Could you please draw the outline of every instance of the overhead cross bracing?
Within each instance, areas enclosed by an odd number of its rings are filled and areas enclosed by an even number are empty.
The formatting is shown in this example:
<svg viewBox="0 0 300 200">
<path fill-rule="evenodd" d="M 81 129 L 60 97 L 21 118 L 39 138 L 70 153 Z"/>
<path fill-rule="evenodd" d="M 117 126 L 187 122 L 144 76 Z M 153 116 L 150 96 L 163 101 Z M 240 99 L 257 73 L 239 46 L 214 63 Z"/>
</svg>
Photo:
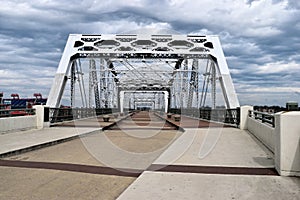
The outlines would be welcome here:
<svg viewBox="0 0 300 200">
<path fill-rule="evenodd" d="M 130 91 L 135 93 L 136 99 L 142 99 L 142 92 L 148 91 L 155 99 L 155 92 L 162 91 L 164 96 L 157 97 L 155 105 L 167 111 L 167 107 L 180 108 L 197 108 L 208 106 L 213 108 L 220 104 L 228 108 L 237 108 L 239 104 L 220 42 L 217 36 L 176 35 L 164 34 L 141 34 L 119 35 L 89 35 L 73 34 L 69 37 L 56 74 L 48 99 L 47 105 L 51 107 L 59 107 L 62 103 L 61 99 L 70 98 L 72 107 L 118 108 L 121 112 L 125 108 L 129 108 L 128 100 Z M 149 100 L 145 99 L 144 103 L 150 105 Z M 141 100 L 136 104 L 143 104 Z"/>
</svg>

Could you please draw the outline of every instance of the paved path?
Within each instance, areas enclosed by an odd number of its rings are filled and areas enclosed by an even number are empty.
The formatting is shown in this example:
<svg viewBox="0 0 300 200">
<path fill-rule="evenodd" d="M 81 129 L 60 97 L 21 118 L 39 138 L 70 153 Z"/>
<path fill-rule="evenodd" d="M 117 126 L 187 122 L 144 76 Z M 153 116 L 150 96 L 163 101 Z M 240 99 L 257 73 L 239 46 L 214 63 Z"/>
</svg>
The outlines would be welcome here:
<svg viewBox="0 0 300 200">
<path fill-rule="evenodd" d="M 292 177 L 279 177 L 274 168 L 273 154 L 263 145 L 247 132 L 234 128 L 205 128 L 203 129 L 187 129 L 158 159 L 121 194 L 118 200 L 159 199 L 213 199 L 217 200 L 222 199 L 286 199 L 299 199 L 300 193 L 300 178 Z"/>
<path fill-rule="evenodd" d="M 181 135 L 181 132 L 176 130 L 152 130 L 149 126 L 148 129 L 136 132 L 127 130 L 123 131 L 118 130 L 94 131 L 93 134 L 88 134 L 73 140 L 44 148 L 4 158 L 0 162 L 0 180 L 0 199 L 73 199 L 115 199 L 140 175 L 142 171 L 138 171 L 128 172 L 128 168 L 133 169 L 147 169 L 153 162 L 177 137 Z M 70 127 L 55 127 L 54 130 L 76 130 Z M 122 149 L 126 156 L 114 151 Z M 118 148 L 111 149 L 107 145 Z M 143 135 L 142 138 L 135 134 Z M 108 140 L 108 144 L 103 142 Z M 118 169 L 113 168 L 122 168 L 122 170 Z M 83 129 L 82 126 L 79 130 Z"/>
<path fill-rule="evenodd" d="M 273 154 L 259 141 L 246 131 L 235 128 L 212 128 L 192 129 L 190 128 L 185 130 L 184 134 L 174 142 L 154 163 L 164 165 L 171 163 L 177 165 L 209 166 L 247 167 L 260 168 L 262 167 L 267 168 L 274 167 Z"/>
<path fill-rule="evenodd" d="M 174 199 L 179 200 L 183 199 L 187 200 L 204 199 L 211 199 L 215 200 L 226 199 L 232 200 L 233 199 L 244 200 L 255 199 L 278 200 L 287 199 L 294 200 L 298 200 L 300 195 L 300 179 L 298 178 L 274 176 L 262 176 L 232 175 L 183 173 L 165 172 L 144 172 L 141 176 L 130 185 L 120 196 L 117 200 L 141 200 L 139 199 L 155 200 L 159 199 L 170 200 Z"/>
<path fill-rule="evenodd" d="M 97 119 L 75 122 L 80 126 L 69 125 L 62 127 L 53 127 L 41 130 L 24 131 L 0 135 L 0 155 L 45 144 L 76 138 L 80 135 L 85 135 L 84 137 L 57 145 L 17 155 L 0 160 L 1 183 L 0 192 L 0 199 L 14 198 L 33 199 L 39 199 L 46 196 L 54 199 L 117 199 L 148 199 L 287 199 L 297 199 L 300 195 L 300 178 L 278 176 L 274 170 L 273 155 L 268 149 L 247 132 L 234 128 L 224 128 L 215 126 L 208 128 L 193 128 L 193 122 L 185 121 L 185 133 L 168 128 L 157 132 L 158 122 L 146 122 L 146 118 L 133 119 L 137 125 L 131 123 L 126 127 L 127 122 L 123 123 L 124 127 L 111 128 L 111 130 L 99 131 L 102 127 Z M 118 173 L 113 168 L 139 169 L 137 180 L 134 174 Z M 153 125 L 145 128 L 149 124 Z M 86 134 L 92 132 L 95 134 Z"/>
<path fill-rule="evenodd" d="M 44 146 L 53 144 L 56 142 L 62 142 L 76 137 L 80 135 L 86 134 L 99 129 L 100 128 L 76 128 L 53 127 L 37 130 L 33 130 L 21 131 L 13 133 L 9 133 L 0 135 L 0 155 L 3 156 L 10 154 L 18 153 L 18 151 L 25 151 L 37 148 L 40 146 Z"/>
<path fill-rule="evenodd" d="M 101 130 L 112 125 L 126 118 L 125 117 L 113 118 L 108 122 L 104 122 L 102 118 L 92 118 L 81 120 L 62 123 L 59 123 L 52 127 L 41 129 L 34 129 L 30 130 L 13 132 L 9 132 L 4 134 L 0 134 L 0 157 L 24 151 L 32 150 L 44 146 L 48 146 L 57 143 L 66 141 L 92 132 L 97 130 Z"/>
</svg>

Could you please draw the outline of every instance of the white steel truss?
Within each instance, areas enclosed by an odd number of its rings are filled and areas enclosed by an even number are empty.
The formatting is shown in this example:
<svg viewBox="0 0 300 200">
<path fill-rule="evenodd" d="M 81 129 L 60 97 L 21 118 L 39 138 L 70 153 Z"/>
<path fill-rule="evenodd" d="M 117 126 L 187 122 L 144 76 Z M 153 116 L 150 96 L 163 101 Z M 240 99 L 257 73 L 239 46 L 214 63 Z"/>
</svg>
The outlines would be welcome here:
<svg viewBox="0 0 300 200">
<path fill-rule="evenodd" d="M 78 107 L 75 98 L 81 99 L 81 107 L 110 108 L 118 108 L 123 111 L 123 106 L 127 105 L 120 95 L 122 91 L 142 91 L 134 95 L 141 95 L 143 91 L 152 91 L 152 95 L 155 96 L 155 91 L 168 91 L 168 98 L 159 95 L 155 98 L 133 97 L 127 96 L 131 101 L 135 101 L 132 105 L 136 104 L 141 105 L 153 102 L 153 107 L 158 107 L 162 109 L 167 110 L 166 106 L 177 108 L 198 108 L 208 105 L 208 98 L 210 98 L 210 107 L 215 108 L 218 100 L 218 84 L 223 97 L 224 105 L 228 108 L 234 108 L 239 107 L 239 104 L 222 48 L 218 36 L 181 35 L 159 34 L 139 34 L 117 35 L 92 35 L 70 34 L 57 70 L 54 81 L 49 94 L 47 104 L 50 107 L 56 108 L 60 106 L 65 87 L 69 82 L 70 88 L 71 107 Z M 164 108 L 160 107 L 164 104 Z"/>
</svg>

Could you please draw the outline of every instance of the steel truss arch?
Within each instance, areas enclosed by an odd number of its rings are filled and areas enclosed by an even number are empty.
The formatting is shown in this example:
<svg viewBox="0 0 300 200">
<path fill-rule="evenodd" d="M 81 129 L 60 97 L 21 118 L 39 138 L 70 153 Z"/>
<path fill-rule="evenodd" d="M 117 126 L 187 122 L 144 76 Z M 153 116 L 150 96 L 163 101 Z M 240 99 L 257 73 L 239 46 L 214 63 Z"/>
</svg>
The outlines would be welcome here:
<svg viewBox="0 0 300 200">
<path fill-rule="evenodd" d="M 224 105 L 228 108 L 234 108 L 239 107 L 239 103 L 223 51 L 218 36 L 210 35 L 203 36 L 199 35 L 144 34 L 110 35 L 93 35 L 71 34 L 68 39 L 53 82 L 48 98 L 47 105 L 54 108 L 59 107 L 64 94 L 66 85 L 70 83 L 70 90 L 71 106 L 75 107 L 79 106 L 101 108 L 114 108 L 118 107 L 121 110 L 122 99 L 120 95 L 121 92 L 130 90 L 139 91 L 168 91 L 168 99 L 160 97 L 154 98 L 155 105 L 159 102 L 168 102 L 168 107 L 181 108 L 185 107 L 190 108 L 194 107 L 197 108 L 206 106 L 208 99 L 208 90 L 210 93 L 210 106 L 215 108 L 219 97 L 217 93 L 221 91 L 224 101 Z M 79 88 L 82 101 L 81 105 L 75 103 L 76 92 Z M 80 84 L 74 87 L 79 80 Z M 87 89 L 84 85 L 88 85 Z"/>
</svg>

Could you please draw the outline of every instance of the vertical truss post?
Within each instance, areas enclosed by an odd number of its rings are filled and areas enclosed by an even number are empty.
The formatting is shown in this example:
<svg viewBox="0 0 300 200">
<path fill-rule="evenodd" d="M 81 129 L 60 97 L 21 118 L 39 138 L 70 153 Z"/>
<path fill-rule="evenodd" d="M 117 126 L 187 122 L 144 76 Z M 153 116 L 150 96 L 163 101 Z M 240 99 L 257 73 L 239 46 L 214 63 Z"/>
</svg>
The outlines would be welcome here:
<svg viewBox="0 0 300 200">
<path fill-rule="evenodd" d="M 184 69 L 183 77 L 184 85 L 184 105 L 182 105 L 183 108 L 185 104 L 187 108 L 188 94 L 189 90 L 188 77 L 188 68 L 189 64 L 188 59 L 185 60 Z"/>
<path fill-rule="evenodd" d="M 216 67 L 214 63 L 212 63 L 211 68 L 212 66 L 211 73 L 211 84 L 212 90 L 211 88 L 212 102 L 212 108 L 215 109 L 216 107 L 216 80 L 217 82 L 216 75 Z"/>
<path fill-rule="evenodd" d="M 160 108 L 161 112 L 164 108 L 165 111 L 165 107 L 168 105 L 165 103 L 168 103 L 168 100 L 167 102 L 165 96 L 166 98 L 165 93 L 166 92 L 162 92 L 161 95 L 161 104 Z"/>
<path fill-rule="evenodd" d="M 161 109 L 162 101 L 163 103 L 162 95 L 161 94 L 163 93 L 158 93 L 158 102 L 157 109 Z"/>
<path fill-rule="evenodd" d="M 212 64 L 210 60 L 208 58 L 205 72 L 203 75 L 204 77 L 201 95 L 200 103 L 200 107 L 205 107 L 206 99 L 207 94 L 210 80 L 211 74 Z"/>
<path fill-rule="evenodd" d="M 107 88 L 106 79 L 106 63 L 104 59 L 102 58 L 100 58 L 100 83 L 99 81 L 100 85 L 100 102 L 101 100 L 100 107 L 102 108 L 106 108 L 107 106 L 106 92 Z"/>
<path fill-rule="evenodd" d="M 94 59 L 90 59 L 89 62 L 89 71 L 90 69 L 89 77 L 89 107 L 91 107 L 92 95 L 92 90 L 94 93 L 94 97 L 96 108 L 100 108 L 100 104 L 99 93 L 98 84 L 96 68 L 96 64 Z"/>
<path fill-rule="evenodd" d="M 179 89 L 180 87 L 179 92 L 180 96 L 179 97 L 179 106 L 177 107 L 181 108 L 183 107 L 184 95 L 183 90 L 184 92 L 183 83 L 183 71 L 181 71 L 180 74 L 180 79 L 179 77 L 178 82 L 180 82 Z"/>
<path fill-rule="evenodd" d="M 114 82 L 113 98 L 113 107 L 116 108 L 119 106 L 118 101 L 118 86 L 116 82 Z"/>
<path fill-rule="evenodd" d="M 114 97 L 115 89 L 116 85 L 114 84 L 114 80 L 111 73 L 110 74 L 110 80 L 109 78 L 110 84 L 110 92 L 109 90 L 110 100 L 109 107 L 112 108 L 113 108 L 115 104 L 114 103 Z"/>
<path fill-rule="evenodd" d="M 131 100 L 133 97 L 132 98 L 132 93 L 130 93 L 126 92 L 125 95 L 125 100 L 127 104 L 127 108 L 130 109 L 130 106 Z"/>
<path fill-rule="evenodd" d="M 184 72 L 179 72 L 177 78 L 177 94 L 179 95 L 175 95 L 175 96 L 177 100 L 177 108 L 181 108 L 183 102 L 182 93 L 183 92 L 182 89 L 182 73 Z"/>
<path fill-rule="evenodd" d="M 183 71 L 181 74 L 182 74 L 181 83 L 181 102 L 180 100 L 181 104 L 180 107 L 183 108 L 186 103 L 187 98 L 188 86 L 187 79 L 188 81 L 188 59 L 185 59 L 185 61 Z"/>
<path fill-rule="evenodd" d="M 194 83 L 196 95 L 196 104 L 195 104 L 198 109 L 199 99 L 199 60 L 197 59 L 193 60 L 195 61 L 194 65 L 195 69 L 195 78 Z"/>
<path fill-rule="evenodd" d="M 124 91 L 120 91 L 120 89 L 118 93 L 119 99 L 119 103 L 120 113 L 123 113 L 124 111 L 124 100 L 125 92 Z"/>
<path fill-rule="evenodd" d="M 116 87 L 116 96 L 115 94 L 116 98 L 116 103 L 119 110 L 121 113 L 121 91 L 119 87 Z"/>
<path fill-rule="evenodd" d="M 158 93 L 154 93 L 154 110 L 158 108 L 160 104 L 160 95 Z"/>
<path fill-rule="evenodd" d="M 181 103 L 181 93 L 180 88 L 181 90 L 181 84 L 180 80 L 181 74 L 180 72 L 177 72 L 175 77 L 174 86 L 174 94 L 173 99 L 174 97 L 175 108 L 178 108 Z"/>
<path fill-rule="evenodd" d="M 169 111 L 172 106 L 171 105 L 171 100 L 172 102 L 171 97 L 172 99 L 171 89 L 167 89 L 167 91 L 166 91 L 164 96 L 165 100 L 165 111 L 166 113 L 169 112 Z"/>
<path fill-rule="evenodd" d="M 106 80 L 107 84 L 106 95 L 107 107 L 110 108 L 111 108 L 112 102 L 112 91 L 111 93 L 112 89 L 111 78 L 111 73 L 109 73 L 109 70 L 106 74 Z"/>
<path fill-rule="evenodd" d="M 75 98 L 74 100 L 75 94 L 75 83 L 76 79 L 75 72 L 75 62 L 73 61 L 71 65 L 70 76 L 70 80 L 71 78 L 70 82 L 71 86 L 70 84 L 70 95 L 71 107 L 72 109 L 75 104 Z"/>
<path fill-rule="evenodd" d="M 189 85 L 188 101 L 187 106 L 189 108 L 191 108 L 193 104 L 193 97 L 194 91 L 198 92 L 198 61 L 197 59 L 193 59 L 192 68 L 192 70 Z M 196 100 L 198 103 L 198 95 L 196 95 Z M 196 94 L 198 94 L 197 92 Z"/>
<path fill-rule="evenodd" d="M 132 98 L 130 98 L 130 104 L 129 109 L 135 109 L 135 101 L 139 99 L 138 98 L 136 94 L 137 93 L 131 93 Z"/>
<path fill-rule="evenodd" d="M 171 101 L 172 104 L 169 106 L 172 107 L 176 108 L 177 107 L 176 102 L 176 93 L 175 86 L 175 82 L 173 82 L 172 87 L 170 91 L 171 91 L 170 97 L 169 97 Z"/>
<path fill-rule="evenodd" d="M 163 106 L 162 106 L 164 102 L 163 97 L 162 95 L 164 94 L 160 92 L 159 94 L 158 92 L 159 99 L 158 103 L 160 104 L 158 105 L 157 109 L 161 110 Z"/>
<path fill-rule="evenodd" d="M 164 92 L 161 92 L 160 95 L 160 104 L 159 108 L 162 112 L 163 107 L 164 109 L 165 101 L 165 97 L 164 99 L 165 95 L 164 97 Z"/>
<path fill-rule="evenodd" d="M 89 105 L 89 108 L 93 107 L 92 106 L 92 92 L 94 84 L 93 80 L 92 69 L 93 71 L 92 66 L 92 59 L 90 59 L 89 62 L 89 89 L 88 94 L 89 92 L 88 96 L 89 94 L 89 103 L 88 101 Z"/>
<path fill-rule="evenodd" d="M 80 60 L 78 58 L 78 63 L 76 59 L 74 62 L 76 70 L 78 84 L 79 86 L 78 85 L 80 92 L 81 99 L 82 105 L 83 107 L 87 107 L 88 105 L 86 95 L 84 82 L 83 73 Z"/>
<path fill-rule="evenodd" d="M 171 94 L 169 89 L 168 91 L 163 92 L 164 97 L 163 95 L 164 101 L 164 111 L 165 113 L 169 112 L 170 104 L 170 100 L 171 96 L 170 98 Z"/>
</svg>

